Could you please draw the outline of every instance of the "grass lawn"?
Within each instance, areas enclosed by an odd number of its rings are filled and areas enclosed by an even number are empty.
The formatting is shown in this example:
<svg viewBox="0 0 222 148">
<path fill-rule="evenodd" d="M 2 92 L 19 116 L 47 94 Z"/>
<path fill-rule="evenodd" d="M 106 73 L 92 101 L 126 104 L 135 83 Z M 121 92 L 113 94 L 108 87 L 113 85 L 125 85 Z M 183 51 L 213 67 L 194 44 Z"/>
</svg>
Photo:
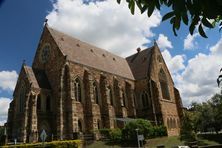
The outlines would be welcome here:
<svg viewBox="0 0 222 148">
<path fill-rule="evenodd" d="M 104 143 L 106 142 L 100 141 L 95 141 L 95 142 L 91 144 L 86 146 L 88 148 L 107 148 L 105 147 L 110 148 L 108 147 L 113 148 L 119 148 L 122 146 L 118 145 L 111 145 Z"/>
<path fill-rule="evenodd" d="M 147 140 L 145 147 L 150 148 L 157 148 L 155 147 L 159 145 L 163 145 L 167 148 L 171 148 L 175 146 L 181 145 L 185 145 L 183 140 L 181 142 L 178 136 L 173 136 L 175 137 L 165 137 L 150 139 Z M 222 135 L 213 135 L 208 136 L 198 136 L 198 145 L 211 145 L 222 144 Z M 95 141 L 95 142 L 89 145 L 87 145 L 87 148 L 108 148 L 110 147 L 115 148 L 119 148 L 122 146 L 120 145 L 115 145 L 108 143 L 100 141 Z M 124 148 L 125 146 L 127 144 L 124 144 Z M 133 147 L 129 145 L 128 147 Z"/>
<path fill-rule="evenodd" d="M 146 147 L 153 148 L 157 148 L 155 147 L 159 145 L 163 145 L 167 148 L 170 148 L 174 146 L 183 145 L 184 145 L 184 142 L 180 141 L 178 136 L 174 136 L 172 137 L 165 137 L 150 139 L 148 139 L 146 143 Z"/>
</svg>

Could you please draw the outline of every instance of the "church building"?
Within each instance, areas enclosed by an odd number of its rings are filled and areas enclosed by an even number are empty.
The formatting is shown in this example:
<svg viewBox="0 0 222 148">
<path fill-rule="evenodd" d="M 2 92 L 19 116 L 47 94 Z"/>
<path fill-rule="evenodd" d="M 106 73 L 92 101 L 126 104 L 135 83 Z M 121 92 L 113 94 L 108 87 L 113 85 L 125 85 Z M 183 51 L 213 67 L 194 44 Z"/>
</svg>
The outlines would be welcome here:
<svg viewBox="0 0 222 148">
<path fill-rule="evenodd" d="M 156 42 L 152 47 L 142 50 L 138 48 L 133 55 L 123 58 L 107 51 L 91 45 L 69 36 L 50 27 L 46 24 L 40 39 L 31 68 L 25 64 L 22 65 L 8 113 L 7 129 L 8 131 L 8 138 L 23 142 L 34 142 L 38 141 L 42 130 L 44 129 L 49 137 L 56 139 L 73 139 L 74 133 L 79 132 L 85 134 L 92 133 L 97 130 L 103 128 L 122 128 L 125 123 L 117 119 L 128 119 L 143 118 L 148 120 L 155 125 L 163 125 L 167 127 L 167 132 L 169 136 L 178 135 L 180 130 L 180 122 L 182 114 L 182 104 L 179 92 L 174 86 L 174 83 Z"/>
</svg>

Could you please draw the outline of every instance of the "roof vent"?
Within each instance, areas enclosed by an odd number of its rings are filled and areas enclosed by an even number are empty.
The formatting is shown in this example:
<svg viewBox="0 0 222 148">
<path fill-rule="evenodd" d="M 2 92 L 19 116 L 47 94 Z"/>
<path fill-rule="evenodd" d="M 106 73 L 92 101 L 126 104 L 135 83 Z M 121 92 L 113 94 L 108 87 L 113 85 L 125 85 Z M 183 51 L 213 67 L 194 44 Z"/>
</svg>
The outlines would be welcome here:
<svg viewBox="0 0 222 148">
<path fill-rule="evenodd" d="M 102 54 L 103 57 L 106 57 L 105 54 Z"/>
<path fill-rule="evenodd" d="M 80 47 L 80 44 L 78 43 L 75 45 L 78 47 Z"/>
<path fill-rule="evenodd" d="M 64 39 L 65 38 L 61 37 L 61 41 L 64 41 Z"/>
<path fill-rule="evenodd" d="M 116 60 L 113 56 L 113 61 L 117 61 Z"/>
<path fill-rule="evenodd" d="M 93 49 L 91 49 L 90 50 L 93 54 Z"/>
<path fill-rule="evenodd" d="M 139 46 L 137 49 L 138 54 L 141 50 L 141 48 Z"/>
</svg>

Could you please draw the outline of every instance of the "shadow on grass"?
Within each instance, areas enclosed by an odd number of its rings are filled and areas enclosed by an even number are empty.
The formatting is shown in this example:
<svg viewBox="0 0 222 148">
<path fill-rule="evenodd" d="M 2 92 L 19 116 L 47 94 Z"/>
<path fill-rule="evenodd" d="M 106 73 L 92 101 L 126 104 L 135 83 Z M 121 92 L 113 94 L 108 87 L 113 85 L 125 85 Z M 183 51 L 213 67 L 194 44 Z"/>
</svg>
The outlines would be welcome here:
<svg viewBox="0 0 222 148">
<path fill-rule="evenodd" d="M 222 134 L 221 133 L 219 134 L 200 134 L 198 135 L 198 139 L 200 139 L 200 141 L 204 141 L 205 140 L 217 142 L 218 144 L 222 144 Z"/>
<path fill-rule="evenodd" d="M 132 141 L 125 141 L 115 142 L 108 140 L 104 140 L 102 141 L 98 141 L 90 142 L 90 143 L 88 142 L 83 145 L 86 147 L 90 147 L 88 148 L 95 147 L 99 148 L 102 147 L 100 148 L 105 147 L 137 147 L 137 143 L 136 143 Z"/>
<path fill-rule="evenodd" d="M 137 145 L 138 147 L 137 142 L 133 141 L 126 141 L 116 142 L 110 141 L 106 141 L 105 144 L 109 146 L 118 145 L 116 146 L 125 147 L 137 147 Z"/>
</svg>

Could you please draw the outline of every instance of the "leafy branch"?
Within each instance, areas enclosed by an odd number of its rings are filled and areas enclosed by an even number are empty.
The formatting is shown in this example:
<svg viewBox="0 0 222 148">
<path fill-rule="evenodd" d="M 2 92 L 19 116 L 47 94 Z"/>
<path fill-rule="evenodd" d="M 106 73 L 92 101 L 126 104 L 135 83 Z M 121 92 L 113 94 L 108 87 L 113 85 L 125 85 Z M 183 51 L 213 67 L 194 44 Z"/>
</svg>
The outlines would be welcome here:
<svg viewBox="0 0 222 148">
<path fill-rule="evenodd" d="M 148 17 L 150 17 L 153 13 L 155 9 L 156 9 L 160 10 L 162 6 L 165 6 L 171 8 L 172 10 L 164 15 L 162 19 L 162 21 L 164 21 L 169 20 L 173 31 L 175 36 L 177 36 L 177 32 L 180 28 L 182 22 L 183 23 L 188 26 L 189 26 L 189 31 L 192 36 L 194 32 L 194 30 L 198 28 L 198 32 L 202 37 L 207 38 L 207 36 L 203 28 L 215 28 L 218 23 L 221 31 L 222 27 L 222 1 L 220 0 L 213 0 L 215 1 L 209 0 L 126 0 L 126 1 L 131 12 L 133 15 L 135 12 L 135 7 L 138 7 L 141 13 L 142 14 L 146 12 Z M 121 0 L 117 0 L 118 3 L 121 3 Z"/>
</svg>

